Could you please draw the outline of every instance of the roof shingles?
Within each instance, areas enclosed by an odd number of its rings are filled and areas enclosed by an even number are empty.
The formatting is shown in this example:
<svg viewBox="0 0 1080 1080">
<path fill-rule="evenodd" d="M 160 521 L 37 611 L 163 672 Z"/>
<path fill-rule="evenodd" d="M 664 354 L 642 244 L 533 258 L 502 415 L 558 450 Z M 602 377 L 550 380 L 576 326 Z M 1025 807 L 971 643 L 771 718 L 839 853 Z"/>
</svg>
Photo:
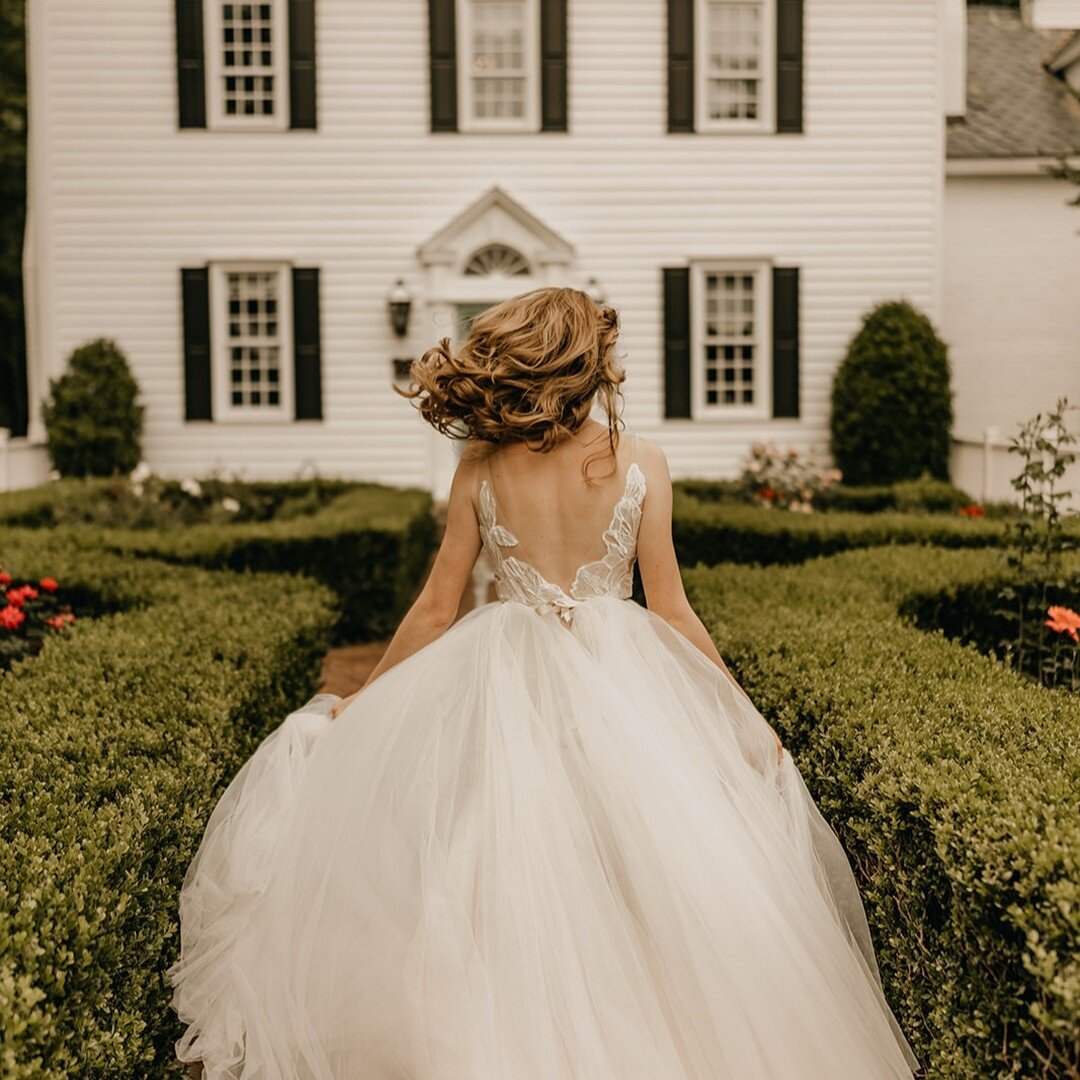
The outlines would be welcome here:
<svg viewBox="0 0 1080 1080">
<path fill-rule="evenodd" d="M 1038 157 L 1080 153 L 1080 100 L 1064 81 L 1049 73 L 1042 64 L 1059 37 L 1058 32 L 1036 30 L 1024 25 L 1018 12 L 991 6 L 968 7 L 968 44 L 967 111 L 963 119 L 950 121 L 947 136 L 947 153 L 950 158 Z"/>
</svg>

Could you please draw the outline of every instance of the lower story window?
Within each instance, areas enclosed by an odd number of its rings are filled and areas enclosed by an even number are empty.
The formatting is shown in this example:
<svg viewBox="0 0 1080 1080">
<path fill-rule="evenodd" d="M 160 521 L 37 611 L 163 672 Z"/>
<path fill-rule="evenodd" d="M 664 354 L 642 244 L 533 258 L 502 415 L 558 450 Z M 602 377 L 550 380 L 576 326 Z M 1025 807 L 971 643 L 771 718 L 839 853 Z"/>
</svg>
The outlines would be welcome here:
<svg viewBox="0 0 1080 1080">
<path fill-rule="evenodd" d="M 692 271 L 696 278 L 691 291 L 694 298 L 692 333 L 693 366 L 692 379 L 695 412 L 703 414 L 721 412 L 766 414 L 769 406 L 766 383 L 770 308 L 768 265 L 764 263 L 710 263 L 696 264 Z"/>
<path fill-rule="evenodd" d="M 213 286 L 218 317 L 213 322 L 217 329 L 214 353 L 216 399 L 223 404 L 223 412 L 234 418 L 274 418 L 290 413 L 292 392 L 291 384 L 292 354 L 289 314 L 291 310 L 291 281 L 288 267 L 283 264 L 216 265 Z"/>
</svg>

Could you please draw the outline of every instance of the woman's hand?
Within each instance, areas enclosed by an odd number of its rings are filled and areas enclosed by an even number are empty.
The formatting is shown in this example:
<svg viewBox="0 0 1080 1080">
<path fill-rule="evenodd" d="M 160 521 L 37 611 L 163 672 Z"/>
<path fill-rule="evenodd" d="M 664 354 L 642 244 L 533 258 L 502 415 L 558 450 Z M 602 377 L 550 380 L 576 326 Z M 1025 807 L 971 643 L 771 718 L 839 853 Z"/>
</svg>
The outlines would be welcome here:
<svg viewBox="0 0 1080 1080">
<path fill-rule="evenodd" d="M 351 695 L 343 699 L 336 703 L 331 707 L 330 714 L 331 719 L 336 719 L 340 713 L 350 705 L 360 692 L 360 689 Z"/>
</svg>

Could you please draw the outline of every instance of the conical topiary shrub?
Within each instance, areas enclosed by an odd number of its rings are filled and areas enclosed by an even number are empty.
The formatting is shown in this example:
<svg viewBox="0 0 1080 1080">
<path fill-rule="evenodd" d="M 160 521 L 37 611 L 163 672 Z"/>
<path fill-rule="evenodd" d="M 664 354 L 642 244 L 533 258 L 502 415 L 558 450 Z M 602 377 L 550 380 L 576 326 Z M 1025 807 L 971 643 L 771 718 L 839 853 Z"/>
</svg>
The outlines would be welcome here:
<svg viewBox="0 0 1080 1080">
<path fill-rule="evenodd" d="M 930 320 L 905 300 L 880 303 L 866 316 L 833 380 L 831 423 L 831 450 L 847 484 L 886 484 L 928 475 L 947 481 L 950 433 L 953 418 L 947 346 L 938 336 Z"/>
<path fill-rule="evenodd" d="M 45 405 L 46 446 L 54 467 L 62 476 L 108 476 L 128 473 L 140 462 L 143 407 L 137 403 L 139 389 L 123 354 L 114 342 L 98 339 L 76 349 L 69 358 L 67 371 L 50 384 L 50 399 Z"/>
</svg>

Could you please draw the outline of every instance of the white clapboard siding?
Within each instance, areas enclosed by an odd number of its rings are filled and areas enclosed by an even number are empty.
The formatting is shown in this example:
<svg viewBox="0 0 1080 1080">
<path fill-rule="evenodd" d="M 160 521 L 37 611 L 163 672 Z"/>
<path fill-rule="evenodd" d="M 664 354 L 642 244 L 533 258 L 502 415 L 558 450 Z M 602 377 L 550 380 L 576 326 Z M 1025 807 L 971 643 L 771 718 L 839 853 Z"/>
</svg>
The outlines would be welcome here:
<svg viewBox="0 0 1080 1080">
<path fill-rule="evenodd" d="M 177 131 L 173 5 L 162 0 L 37 0 L 30 6 L 32 123 L 37 128 L 33 202 L 40 248 L 43 364 L 55 375 L 71 348 L 96 335 L 114 336 L 131 358 L 147 404 L 146 457 L 170 474 L 244 465 L 252 475 L 287 475 L 308 461 L 324 472 L 426 484 L 431 474 L 432 441 L 390 387 L 390 357 L 417 354 L 444 331 L 424 319 L 416 247 L 496 183 L 576 247 L 576 281 L 595 275 L 623 315 L 629 424 L 664 444 L 677 475 L 717 476 L 733 473 L 749 442 L 758 438 L 825 446 L 831 374 L 867 307 L 884 298 L 907 297 L 937 319 L 942 208 L 941 5 L 939 0 L 806 0 L 805 135 L 670 135 L 666 133 L 666 4 L 661 0 L 570 0 L 570 133 L 540 135 L 429 134 L 427 4 L 421 0 L 317 0 L 319 130 L 276 133 Z M 214 258 L 265 258 L 321 267 L 325 422 L 321 424 L 184 424 L 178 268 Z M 765 256 L 802 270 L 802 419 L 785 421 L 662 422 L 661 267 L 700 257 Z M 399 344 L 389 332 L 384 297 L 396 278 L 404 277 L 418 297 L 409 340 Z"/>
<path fill-rule="evenodd" d="M 1005 441 L 1029 418 L 1052 407 L 1060 396 L 1080 401 L 1080 241 L 1077 237 L 1077 211 L 1068 204 L 1069 190 L 1044 175 L 951 176 L 946 183 L 947 222 L 944 266 L 945 330 L 949 342 L 955 400 L 955 434 L 978 445 L 990 429 L 992 440 Z"/>
</svg>

